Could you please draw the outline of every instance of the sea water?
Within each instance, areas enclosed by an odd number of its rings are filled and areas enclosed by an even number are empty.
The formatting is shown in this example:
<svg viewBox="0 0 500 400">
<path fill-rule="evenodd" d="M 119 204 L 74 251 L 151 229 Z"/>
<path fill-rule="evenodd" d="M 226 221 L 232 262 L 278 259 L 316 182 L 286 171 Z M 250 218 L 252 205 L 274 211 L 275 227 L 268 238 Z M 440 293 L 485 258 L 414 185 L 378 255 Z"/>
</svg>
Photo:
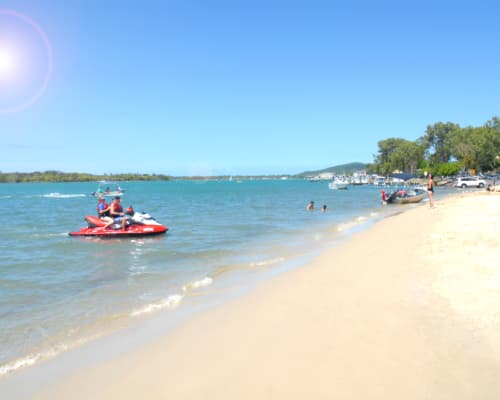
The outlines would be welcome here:
<svg viewBox="0 0 500 400">
<path fill-rule="evenodd" d="M 67 233 L 85 226 L 84 215 L 96 213 L 96 198 L 91 195 L 97 186 L 93 183 L 58 183 L 0 184 L 0 213 L 3 217 L 0 232 L 0 380 L 16 371 L 51 358 L 108 333 L 123 329 L 135 321 L 162 313 L 168 318 L 169 313 L 187 311 L 192 304 L 208 303 L 232 288 L 244 286 L 245 282 L 296 266 L 312 255 L 377 220 L 411 206 L 380 206 L 380 187 L 368 186 L 350 186 L 348 190 L 329 190 L 326 182 L 313 183 L 303 180 L 280 180 L 123 182 L 122 206 L 132 205 L 136 211 L 146 211 L 169 228 L 167 234 L 148 238 L 109 239 L 70 237 Z M 313 199 L 316 206 L 314 212 L 307 212 L 305 207 Z M 320 210 L 323 204 L 328 205 L 326 214 Z"/>
</svg>

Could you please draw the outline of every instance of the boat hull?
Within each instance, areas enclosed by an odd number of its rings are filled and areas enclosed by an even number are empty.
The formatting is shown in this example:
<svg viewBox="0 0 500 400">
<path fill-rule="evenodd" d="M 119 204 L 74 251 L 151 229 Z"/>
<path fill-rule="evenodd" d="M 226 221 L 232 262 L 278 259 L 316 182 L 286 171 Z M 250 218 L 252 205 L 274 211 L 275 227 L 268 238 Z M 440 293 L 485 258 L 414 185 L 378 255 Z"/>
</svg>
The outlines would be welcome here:
<svg viewBox="0 0 500 400">
<path fill-rule="evenodd" d="M 130 218 L 125 229 L 121 228 L 120 224 L 114 224 L 105 228 L 106 222 L 102 219 L 95 216 L 89 215 L 84 218 L 88 225 L 89 226 L 80 229 L 80 230 L 69 233 L 69 236 L 89 236 L 106 238 L 129 237 L 147 236 L 158 235 L 166 233 L 168 229 L 167 227 L 159 223 L 147 213 L 135 213 L 133 217 Z"/>
<path fill-rule="evenodd" d="M 425 196 L 425 194 L 417 194 L 417 195 L 405 197 L 395 197 L 390 200 L 391 205 L 392 204 L 408 204 L 417 203 L 423 200 Z"/>
<path fill-rule="evenodd" d="M 127 237 L 150 236 L 163 234 L 167 232 L 168 228 L 162 225 L 131 225 L 124 230 L 122 229 L 118 229 L 99 227 L 86 227 L 74 232 L 70 232 L 68 236 L 89 236 L 107 238 Z"/>
<path fill-rule="evenodd" d="M 334 190 L 347 190 L 348 186 L 348 184 L 346 183 L 340 183 L 330 182 L 328 185 L 329 189 Z"/>
<path fill-rule="evenodd" d="M 93 196 L 98 197 L 111 197 L 122 196 L 124 195 L 124 191 L 111 191 L 107 192 L 92 192 Z"/>
</svg>

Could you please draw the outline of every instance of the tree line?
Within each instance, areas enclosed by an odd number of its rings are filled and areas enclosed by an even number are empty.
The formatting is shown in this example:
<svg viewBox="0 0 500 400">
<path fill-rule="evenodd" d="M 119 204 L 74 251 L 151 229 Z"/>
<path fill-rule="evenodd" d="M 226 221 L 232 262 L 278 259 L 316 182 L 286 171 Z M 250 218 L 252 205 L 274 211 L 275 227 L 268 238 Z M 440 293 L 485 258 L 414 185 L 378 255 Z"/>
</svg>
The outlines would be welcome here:
<svg viewBox="0 0 500 400">
<path fill-rule="evenodd" d="M 369 164 L 368 171 L 382 175 L 387 175 L 396 171 L 413 174 L 420 174 L 424 171 L 430 172 L 434 175 L 441 175 L 446 176 L 455 175 L 461 171 L 484 172 L 496 170 L 500 165 L 500 121 L 499 117 L 494 117 L 483 125 L 478 127 L 461 127 L 457 124 L 450 122 L 440 122 L 427 126 L 425 134 L 414 141 L 407 140 L 400 138 L 389 138 L 378 142 L 378 153 L 375 157 L 373 164 Z"/>
<path fill-rule="evenodd" d="M 96 175 L 85 173 L 81 173 L 71 172 L 69 173 L 57 171 L 45 171 L 41 172 L 37 171 L 36 172 L 24 173 L 19 172 L 7 173 L 0 172 L 0 183 L 11 183 L 34 182 L 93 182 L 102 180 L 117 181 L 160 181 L 173 179 L 171 176 L 158 174 L 142 174 L 132 173 L 114 174 Z"/>
</svg>

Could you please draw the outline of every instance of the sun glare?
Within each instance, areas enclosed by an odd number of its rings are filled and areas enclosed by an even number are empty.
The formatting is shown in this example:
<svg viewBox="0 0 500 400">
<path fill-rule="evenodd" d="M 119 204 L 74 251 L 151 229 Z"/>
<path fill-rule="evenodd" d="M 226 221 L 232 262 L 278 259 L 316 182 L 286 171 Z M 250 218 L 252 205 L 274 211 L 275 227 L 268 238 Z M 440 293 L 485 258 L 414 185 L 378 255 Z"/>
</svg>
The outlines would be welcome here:
<svg viewBox="0 0 500 400">
<path fill-rule="evenodd" d="M 16 59 L 12 51 L 5 49 L 0 48 L 0 79 L 5 79 L 9 78 L 14 75 L 16 67 Z"/>
<path fill-rule="evenodd" d="M 45 92 L 52 73 L 52 52 L 51 45 L 47 36 L 41 27 L 33 19 L 14 10 L 0 9 L 0 114 L 13 113 L 23 110 L 36 102 Z"/>
</svg>

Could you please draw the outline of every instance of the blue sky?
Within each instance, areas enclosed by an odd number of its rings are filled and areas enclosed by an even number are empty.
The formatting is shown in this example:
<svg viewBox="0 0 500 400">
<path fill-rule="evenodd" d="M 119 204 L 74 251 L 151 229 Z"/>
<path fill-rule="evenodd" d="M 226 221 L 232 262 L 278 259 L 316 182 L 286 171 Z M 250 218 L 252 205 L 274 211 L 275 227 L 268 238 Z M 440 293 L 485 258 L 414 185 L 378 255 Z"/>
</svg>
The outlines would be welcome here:
<svg viewBox="0 0 500 400">
<path fill-rule="evenodd" d="M 423 135 L 428 124 L 450 121 L 465 126 L 480 126 L 500 112 L 500 4 L 495 1 L 284 1 L 190 0 L 138 1 L 70 0 L 0 1 L 0 172 L 53 170 L 104 173 L 134 172 L 178 175 L 257 174 L 296 173 L 355 161 L 372 162 L 378 141 L 392 136 L 413 140 Z"/>
</svg>

